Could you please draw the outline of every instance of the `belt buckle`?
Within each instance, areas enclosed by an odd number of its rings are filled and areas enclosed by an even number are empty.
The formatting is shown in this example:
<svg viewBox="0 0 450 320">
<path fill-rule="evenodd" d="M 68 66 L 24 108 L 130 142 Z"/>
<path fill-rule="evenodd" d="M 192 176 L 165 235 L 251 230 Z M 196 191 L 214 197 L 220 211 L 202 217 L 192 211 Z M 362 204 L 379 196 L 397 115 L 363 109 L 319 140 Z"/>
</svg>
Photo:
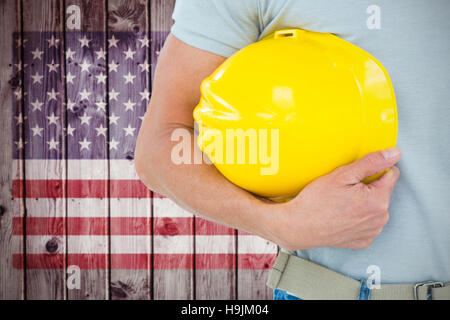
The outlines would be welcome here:
<svg viewBox="0 0 450 320">
<path fill-rule="evenodd" d="M 415 284 L 414 289 L 414 299 L 417 300 L 418 300 L 419 294 L 418 289 L 419 291 L 419 288 L 424 286 L 426 287 L 430 287 L 434 288 L 443 287 L 444 285 L 444 283 L 439 281 L 425 281 L 427 282 L 422 282 Z"/>
</svg>

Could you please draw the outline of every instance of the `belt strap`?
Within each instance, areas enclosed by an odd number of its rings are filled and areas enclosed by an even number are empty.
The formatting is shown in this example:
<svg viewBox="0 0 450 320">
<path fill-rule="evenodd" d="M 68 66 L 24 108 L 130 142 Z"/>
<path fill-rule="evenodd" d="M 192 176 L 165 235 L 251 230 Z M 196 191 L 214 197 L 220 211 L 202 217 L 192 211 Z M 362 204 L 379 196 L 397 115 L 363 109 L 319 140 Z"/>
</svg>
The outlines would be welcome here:
<svg viewBox="0 0 450 320">
<path fill-rule="evenodd" d="M 356 300 L 359 294 L 361 283 L 358 281 L 326 268 L 310 261 L 294 256 L 282 251 L 281 250 L 270 273 L 267 283 L 270 288 L 284 290 L 294 295 L 306 300 L 310 299 L 317 300 Z M 426 300 L 427 296 L 427 290 L 431 289 L 431 292 L 433 300 L 441 300 L 450 299 L 450 283 L 446 283 L 441 287 L 429 287 L 428 285 L 404 284 L 387 284 L 381 285 L 380 289 L 371 289 L 370 299 L 377 300 L 411 300 L 415 299 L 415 292 L 417 292 L 417 299 Z"/>
</svg>

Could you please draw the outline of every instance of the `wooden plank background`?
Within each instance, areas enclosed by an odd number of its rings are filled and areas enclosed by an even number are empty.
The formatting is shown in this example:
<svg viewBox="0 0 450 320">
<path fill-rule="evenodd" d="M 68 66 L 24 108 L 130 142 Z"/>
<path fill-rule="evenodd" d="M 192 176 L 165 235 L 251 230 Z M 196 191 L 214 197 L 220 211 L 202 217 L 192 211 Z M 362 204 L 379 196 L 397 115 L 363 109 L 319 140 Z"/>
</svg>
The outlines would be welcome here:
<svg viewBox="0 0 450 320">
<path fill-rule="evenodd" d="M 259 299 L 272 299 L 272 291 L 264 285 L 271 265 L 264 256 L 274 255 L 274 245 L 253 236 L 208 221 L 183 210 L 170 200 L 147 191 L 139 198 L 108 197 L 114 189 L 109 183 L 111 176 L 119 180 L 123 166 L 109 157 L 111 146 L 107 144 L 119 129 L 106 120 L 99 120 L 106 129 L 104 143 L 95 143 L 95 152 L 108 155 L 105 160 L 96 160 L 96 171 L 89 169 L 89 160 L 84 159 L 68 161 L 68 135 L 60 135 L 59 150 L 63 156 L 55 160 L 50 151 L 42 161 L 45 171 L 39 174 L 46 179 L 58 179 L 58 183 L 45 185 L 48 193 L 73 194 L 72 185 L 66 183 L 71 176 L 81 176 L 87 180 L 102 177 L 106 181 L 100 192 L 108 196 L 82 200 L 65 196 L 60 197 L 34 198 L 26 197 L 26 179 L 35 168 L 32 162 L 26 160 L 26 148 L 19 149 L 19 158 L 13 161 L 12 151 L 21 140 L 26 141 L 26 118 L 20 117 L 31 108 L 25 96 L 32 92 L 58 116 L 55 132 L 45 133 L 41 143 L 45 145 L 57 130 L 65 130 L 73 117 L 88 115 L 94 119 L 105 119 L 113 114 L 109 89 L 120 85 L 109 68 L 111 61 L 109 39 L 114 35 L 121 35 L 128 46 L 137 52 L 133 59 L 149 64 L 148 72 L 141 64 L 142 74 L 134 85 L 151 91 L 152 77 L 159 54 L 173 22 L 171 17 L 176 0 L 2 0 L 0 4 L 0 64 L 1 142 L 4 149 L 0 156 L 0 299 Z M 105 102 L 105 109 L 86 107 L 78 94 L 70 94 L 68 88 L 72 83 L 67 76 L 75 62 L 64 52 L 71 44 L 79 41 L 67 29 L 67 8 L 74 5 L 81 9 L 81 24 L 78 32 L 99 39 L 101 50 L 105 52 L 104 62 L 90 67 L 89 72 L 80 71 L 75 76 L 95 91 L 95 101 Z M 107 267 L 119 263 L 113 253 L 120 251 L 120 243 L 111 240 L 111 227 L 114 220 L 125 214 L 127 218 L 141 220 L 145 242 L 136 240 L 130 244 L 140 252 L 145 252 L 145 260 L 130 260 L 126 269 Z M 61 65 L 57 72 L 50 72 L 47 67 L 39 71 L 44 75 L 42 86 L 37 89 L 30 80 L 25 80 L 23 70 L 35 62 L 26 44 L 27 33 L 38 33 L 40 42 L 45 46 L 51 35 L 59 39 L 58 45 L 51 48 L 56 64 Z M 77 218 L 84 217 L 87 211 L 94 211 L 105 237 L 86 237 L 81 240 L 68 234 Z M 79 290 L 67 287 L 71 271 L 67 267 L 74 263 L 64 254 L 83 250 L 96 251 L 97 259 L 84 261 Z M 204 249 L 215 245 L 200 234 L 207 228 L 210 235 L 221 237 L 221 249 L 233 255 L 217 255 L 218 260 L 207 263 L 223 264 L 223 268 L 199 266 Z M 35 218 L 53 217 L 45 228 L 57 236 L 35 237 L 27 233 Z M 191 253 L 176 259 L 161 259 L 161 253 L 176 252 L 180 249 Z M 125 170 L 133 171 L 133 145 L 120 145 L 130 152 Z M 13 180 L 20 181 L 20 195 L 13 198 Z M 57 88 L 57 101 L 50 100 L 47 88 Z M 261 262 L 244 254 L 253 250 L 261 254 Z M 94 55 L 94 49 L 84 50 L 80 62 Z M 32 260 L 27 253 L 42 250 L 46 253 Z M 131 127 L 139 129 L 140 119 L 129 117 Z M 23 236 L 14 236 L 14 227 L 23 230 Z M 81 108 L 69 112 L 67 106 L 73 103 Z M 20 261 L 13 262 L 13 253 L 24 256 Z M 105 76 L 104 85 L 99 85 L 98 76 Z M 83 137 L 82 128 L 73 134 Z M 137 40 L 148 38 L 148 44 Z M 45 268 L 33 268 L 37 263 Z M 100 263 L 107 268 L 95 268 Z M 186 234 L 194 235 L 190 237 L 179 236 Z M 44 148 L 38 144 L 32 148 Z M 131 185 L 127 193 L 133 192 Z M 189 266 L 182 269 L 178 265 Z M 13 136 L 20 138 L 15 142 Z"/>
</svg>

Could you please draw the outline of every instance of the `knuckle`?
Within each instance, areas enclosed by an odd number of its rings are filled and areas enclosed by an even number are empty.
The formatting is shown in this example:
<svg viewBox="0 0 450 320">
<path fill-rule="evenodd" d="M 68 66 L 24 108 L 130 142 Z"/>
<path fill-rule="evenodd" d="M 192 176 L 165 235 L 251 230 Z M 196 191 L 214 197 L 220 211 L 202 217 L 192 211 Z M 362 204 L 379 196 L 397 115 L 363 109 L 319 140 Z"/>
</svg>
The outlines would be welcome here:
<svg viewBox="0 0 450 320">
<path fill-rule="evenodd" d="M 389 220 L 389 211 L 388 213 L 387 209 L 381 217 L 381 222 L 383 226 L 385 226 Z"/>
<path fill-rule="evenodd" d="M 378 229 L 379 228 L 383 228 L 387 223 L 389 219 L 389 215 L 388 211 L 383 211 L 377 216 L 374 225 L 374 227 Z"/>
<path fill-rule="evenodd" d="M 364 249 L 370 247 L 371 243 L 372 245 L 373 240 L 371 239 L 363 241 L 362 245 Z"/>
<path fill-rule="evenodd" d="M 353 249 L 355 249 L 360 250 L 368 248 L 372 243 L 372 240 L 362 240 L 355 243 L 350 247 Z"/>
<path fill-rule="evenodd" d="M 380 201 L 378 207 L 381 212 L 380 212 L 382 215 L 386 213 L 388 211 L 389 207 L 389 201 L 387 200 L 382 200 L 384 201 Z"/>
<path fill-rule="evenodd" d="M 369 237 L 373 242 L 373 238 L 374 239 L 380 235 L 383 229 L 383 227 L 379 227 L 372 232 L 371 233 L 369 236 Z"/>
<path fill-rule="evenodd" d="M 347 170 L 347 166 L 343 166 L 336 168 L 332 173 L 333 180 L 338 182 L 343 180 L 346 178 L 348 169 Z"/>
</svg>

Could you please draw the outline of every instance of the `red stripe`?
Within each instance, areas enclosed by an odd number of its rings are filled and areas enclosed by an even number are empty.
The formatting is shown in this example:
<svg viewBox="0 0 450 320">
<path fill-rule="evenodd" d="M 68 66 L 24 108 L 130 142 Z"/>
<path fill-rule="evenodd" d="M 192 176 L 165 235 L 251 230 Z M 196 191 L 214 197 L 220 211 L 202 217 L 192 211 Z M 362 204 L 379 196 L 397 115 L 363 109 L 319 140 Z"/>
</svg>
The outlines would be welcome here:
<svg viewBox="0 0 450 320">
<path fill-rule="evenodd" d="M 109 196 L 108 193 L 108 180 L 102 180 L 25 180 L 25 185 L 23 180 L 13 180 L 12 185 L 12 194 L 14 198 L 66 198 L 105 198 L 108 196 L 111 198 L 151 198 L 153 193 L 139 180 L 109 180 Z"/>
<path fill-rule="evenodd" d="M 59 217 L 28 217 L 25 219 L 27 235 L 48 235 L 61 236 L 65 234 L 70 235 L 108 235 L 108 218 L 104 217 L 71 217 L 67 218 Z M 138 217 L 110 217 L 111 235 L 152 235 L 152 218 Z M 180 217 L 176 218 L 166 217 L 155 217 L 153 220 L 153 229 L 155 235 L 193 235 L 193 218 L 187 217 Z M 196 218 L 196 235 L 233 235 L 235 230 L 201 218 Z M 13 235 L 23 235 L 23 218 L 19 217 L 13 217 Z M 65 223 L 67 226 L 67 234 L 66 231 Z"/>
<path fill-rule="evenodd" d="M 197 254 L 195 257 L 195 269 L 234 269 L 236 265 L 236 254 Z M 191 254 L 154 254 L 154 269 L 162 270 L 169 269 L 194 269 L 194 256 Z M 149 269 L 151 265 L 151 254 L 111 254 L 111 269 Z M 64 265 L 65 254 L 26 254 L 26 269 L 62 269 Z M 103 254 L 68 254 L 68 265 L 75 265 L 82 269 L 107 269 L 109 263 L 107 255 Z M 238 269 L 270 269 L 276 258 L 276 254 L 238 254 Z M 13 267 L 22 270 L 24 263 L 22 254 L 13 254 Z"/>
</svg>

